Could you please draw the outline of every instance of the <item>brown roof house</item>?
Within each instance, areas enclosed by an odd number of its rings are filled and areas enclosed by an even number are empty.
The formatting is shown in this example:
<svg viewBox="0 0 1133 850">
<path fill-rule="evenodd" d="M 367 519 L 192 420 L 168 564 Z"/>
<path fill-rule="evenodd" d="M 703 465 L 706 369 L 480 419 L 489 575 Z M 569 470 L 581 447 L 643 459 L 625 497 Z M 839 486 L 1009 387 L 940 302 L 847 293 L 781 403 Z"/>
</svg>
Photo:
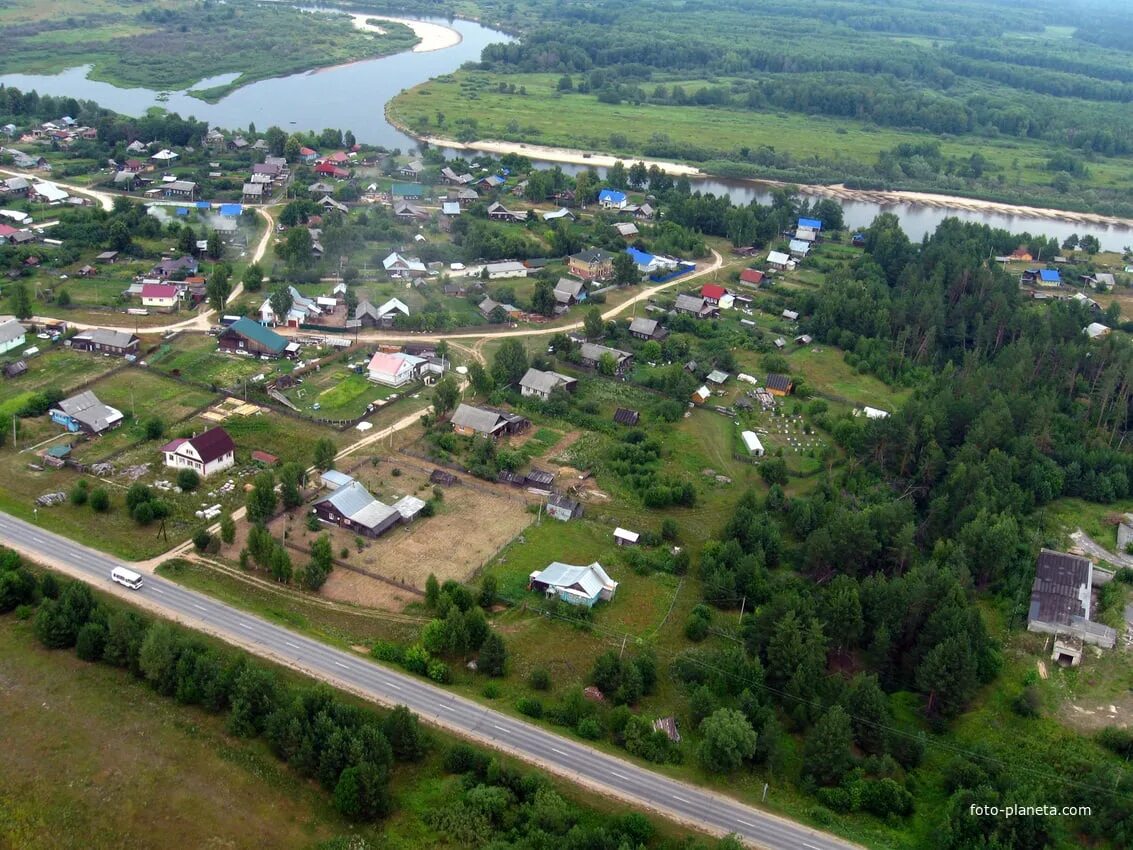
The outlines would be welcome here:
<svg viewBox="0 0 1133 850">
<path fill-rule="evenodd" d="M 164 456 L 164 466 L 176 469 L 191 469 L 197 472 L 202 478 L 232 467 L 235 463 L 234 455 L 235 445 L 229 434 L 223 428 L 215 427 L 191 438 L 178 438 L 162 446 L 161 451 Z"/>
<path fill-rule="evenodd" d="M 105 329 L 91 329 L 80 333 L 71 338 L 70 344 L 73 349 L 101 353 L 116 356 L 138 355 L 140 339 L 135 335 L 127 332 Z"/>
</svg>

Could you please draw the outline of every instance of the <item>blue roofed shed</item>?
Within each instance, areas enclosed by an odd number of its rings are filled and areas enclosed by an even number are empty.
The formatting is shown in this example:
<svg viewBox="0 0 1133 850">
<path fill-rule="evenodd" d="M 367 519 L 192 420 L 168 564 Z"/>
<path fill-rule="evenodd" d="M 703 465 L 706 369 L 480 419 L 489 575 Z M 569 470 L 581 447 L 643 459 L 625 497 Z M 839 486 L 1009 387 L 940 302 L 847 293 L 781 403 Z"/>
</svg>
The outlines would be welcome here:
<svg viewBox="0 0 1133 850">
<path fill-rule="evenodd" d="M 242 204 L 234 203 L 221 204 L 219 211 L 221 216 L 232 217 L 238 217 L 242 214 L 243 210 Z"/>
<path fill-rule="evenodd" d="M 816 230 L 821 230 L 823 225 L 822 221 L 820 220 L 808 218 L 800 218 L 798 221 L 798 227 L 803 228 L 810 228 Z"/>
</svg>

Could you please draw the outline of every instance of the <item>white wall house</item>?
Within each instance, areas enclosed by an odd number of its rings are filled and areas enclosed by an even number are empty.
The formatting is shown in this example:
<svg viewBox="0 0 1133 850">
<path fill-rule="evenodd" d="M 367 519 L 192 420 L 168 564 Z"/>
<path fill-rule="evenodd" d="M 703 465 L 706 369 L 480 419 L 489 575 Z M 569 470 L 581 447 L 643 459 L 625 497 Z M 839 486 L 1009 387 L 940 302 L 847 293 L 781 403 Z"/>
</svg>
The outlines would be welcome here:
<svg viewBox="0 0 1133 850">
<path fill-rule="evenodd" d="M 175 469 L 193 469 L 203 478 L 233 466 L 235 445 L 229 434 L 222 428 L 213 428 L 195 437 L 175 439 L 161 448 L 165 466 Z"/>
</svg>

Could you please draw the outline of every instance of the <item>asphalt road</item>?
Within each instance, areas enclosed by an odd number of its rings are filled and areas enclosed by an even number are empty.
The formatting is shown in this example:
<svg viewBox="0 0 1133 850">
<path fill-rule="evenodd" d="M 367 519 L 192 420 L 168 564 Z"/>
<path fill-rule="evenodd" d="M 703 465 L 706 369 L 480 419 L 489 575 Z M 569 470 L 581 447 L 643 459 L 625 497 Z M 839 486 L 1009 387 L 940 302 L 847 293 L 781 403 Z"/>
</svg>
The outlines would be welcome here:
<svg viewBox="0 0 1133 850">
<path fill-rule="evenodd" d="M 0 542 L 27 555 L 173 619 L 217 635 L 265 657 L 299 669 L 316 678 L 387 705 L 404 704 L 425 720 L 467 737 L 477 739 L 563 777 L 596 788 L 639 807 L 718 834 L 735 833 L 752 845 L 776 850 L 848 850 L 857 846 L 697 787 L 671 779 L 455 695 L 425 681 L 378 665 L 370 660 L 334 648 L 156 576 L 145 575 L 143 589 L 131 592 L 110 581 L 110 571 L 116 566 L 129 564 L 0 512 Z"/>
</svg>

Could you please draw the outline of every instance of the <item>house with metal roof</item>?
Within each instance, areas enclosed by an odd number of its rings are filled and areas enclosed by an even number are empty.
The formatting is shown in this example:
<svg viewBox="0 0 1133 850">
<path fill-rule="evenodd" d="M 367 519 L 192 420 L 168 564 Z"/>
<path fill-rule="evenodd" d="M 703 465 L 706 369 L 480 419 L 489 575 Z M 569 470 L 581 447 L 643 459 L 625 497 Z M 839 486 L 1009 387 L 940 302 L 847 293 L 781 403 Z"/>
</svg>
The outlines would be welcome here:
<svg viewBox="0 0 1133 850">
<path fill-rule="evenodd" d="M 160 450 L 164 456 L 164 466 L 176 469 L 192 469 L 204 478 L 235 465 L 234 453 L 235 443 L 225 429 L 217 426 L 191 438 L 178 438 L 164 445 Z"/>
<path fill-rule="evenodd" d="M 135 334 L 122 331 L 98 328 L 84 331 L 71 338 L 70 344 L 73 349 L 89 351 L 117 356 L 138 355 L 140 340 Z"/>
<path fill-rule="evenodd" d="M 379 351 L 373 355 L 367 367 L 367 371 L 369 380 L 386 386 L 399 387 L 409 383 L 415 379 L 419 365 L 426 361 L 422 358 L 400 352 L 388 353 Z"/>
<path fill-rule="evenodd" d="M 576 566 L 559 562 L 553 562 L 544 570 L 532 572 L 529 577 L 529 585 L 532 590 L 542 593 L 550 598 L 557 598 L 569 604 L 580 605 L 590 608 L 597 602 L 613 600 L 619 582 L 613 581 L 600 564 L 595 562 L 587 566 Z"/>
<path fill-rule="evenodd" d="M 584 281 L 568 278 L 559 278 L 554 288 L 554 294 L 557 302 L 567 306 L 586 300 L 587 293 Z"/>
<path fill-rule="evenodd" d="M 674 311 L 700 319 L 711 318 L 718 314 L 717 308 L 707 303 L 703 297 L 684 293 L 678 295 L 674 304 Z"/>
<path fill-rule="evenodd" d="M 26 343 L 26 330 L 20 322 L 12 316 L 0 320 L 0 355 L 22 346 Z"/>
<path fill-rule="evenodd" d="M 522 431 L 530 425 L 529 421 L 523 417 L 494 408 L 480 407 L 461 403 L 451 417 L 451 423 L 455 432 L 465 436 L 480 435 L 493 438 Z"/>
<path fill-rule="evenodd" d="M 767 260 L 768 264 L 777 269 L 784 269 L 791 265 L 793 262 L 788 254 L 776 251 L 771 251 L 768 255 Z"/>
<path fill-rule="evenodd" d="M 390 277 L 396 279 L 419 277 L 427 275 L 428 271 L 426 264 L 416 257 L 405 256 L 397 252 L 392 252 L 383 259 L 383 268 Z"/>
<path fill-rule="evenodd" d="M 1109 335 L 1112 330 L 1107 326 L 1097 322 L 1092 322 L 1083 329 L 1083 333 L 1091 340 L 1102 338 Z"/>
<path fill-rule="evenodd" d="M 626 193 L 615 189 L 604 189 L 599 192 L 598 201 L 599 205 L 606 209 L 624 209 L 628 203 Z"/>
<path fill-rule="evenodd" d="M 555 389 L 561 388 L 571 393 L 577 387 L 577 379 L 552 371 L 542 371 L 530 367 L 519 382 L 520 389 L 523 396 L 533 396 L 547 401 Z"/>
<path fill-rule="evenodd" d="M 640 317 L 632 319 L 628 329 L 630 335 L 643 340 L 662 340 L 667 336 L 667 332 L 660 324 L 657 320 Z"/>
<path fill-rule="evenodd" d="M 805 258 L 809 253 L 811 246 L 809 242 L 797 239 L 792 239 L 789 243 L 789 251 L 792 256 L 800 258 Z"/>
<path fill-rule="evenodd" d="M 339 526 L 353 533 L 376 538 L 401 521 L 402 515 L 397 509 L 379 501 L 357 480 L 351 479 L 350 483 L 339 487 L 316 499 L 311 508 L 320 521 Z"/>
<path fill-rule="evenodd" d="M 1116 633 L 1114 629 L 1091 620 L 1093 585 L 1093 564 L 1085 558 L 1075 555 L 1042 549 L 1038 556 L 1027 621 L 1027 631 L 1068 637 L 1104 648 L 1113 648 L 1116 642 Z M 1080 648 L 1076 655 L 1070 649 L 1064 650 L 1065 658 L 1053 657 L 1055 661 L 1076 666 L 1081 657 Z"/>
<path fill-rule="evenodd" d="M 102 403 L 93 392 L 88 390 L 61 401 L 48 412 L 50 419 L 57 424 L 64 426 L 70 432 L 83 432 L 96 435 L 120 426 L 123 420 L 123 414 L 118 410 Z"/>
<path fill-rule="evenodd" d="M 219 350 L 231 353 L 240 353 L 263 357 L 276 358 L 283 356 L 288 346 L 286 338 L 250 319 L 242 317 L 223 331 L 218 338 Z"/>
<path fill-rule="evenodd" d="M 522 262 L 516 261 L 500 261 L 498 262 L 487 263 L 484 267 L 489 279 L 514 278 L 526 278 L 529 270 Z"/>
<path fill-rule="evenodd" d="M 799 217 L 797 225 L 798 228 L 809 228 L 817 231 L 821 231 L 823 227 L 823 221 L 816 219 Z"/>
<path fill-rule="evenodd" d="M 609 355 L 613 358 L 615 366 L 615 374 L 620 374 L 631 364 L 633 353 L 589 342 L 585 342 L 580 345 L 579 351 L 581 364 L 588 368 L 599 368 L 603 355 Z"/>
</svg>

